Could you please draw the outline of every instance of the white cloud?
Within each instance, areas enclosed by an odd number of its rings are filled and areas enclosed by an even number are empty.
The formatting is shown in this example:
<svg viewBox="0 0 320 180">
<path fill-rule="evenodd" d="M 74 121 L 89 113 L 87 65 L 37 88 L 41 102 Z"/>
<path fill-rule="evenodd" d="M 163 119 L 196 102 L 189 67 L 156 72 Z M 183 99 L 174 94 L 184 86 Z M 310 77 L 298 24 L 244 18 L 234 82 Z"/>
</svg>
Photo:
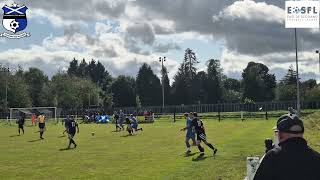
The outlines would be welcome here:
<svg viewBox="0 0 320 180">
<path fill-rule="evenodd" d="M 53 35 L 44 39 L 42 43 L 26 49 L 12 49 L 1 53 L 0 61 L 12 58 L 15 64 L 22 63 L 32 65 L 49 63 L 43 66 L 49 73 L 61 66 L 65 67 L 73 57 L 99 60 L 104 63 L 113 75 L 125 74 L 135 75 L 138 67 L 142 62 L 147 62 L 159 72 L 160 68 L 157 63 L 158 55 L 150 50 L 158 46 L 158 50 L 164 51 L 177 47 L 168 44 L 175 43 L 181 45 L 188 40 L 202 40 L 213 44 L 222 40 L 225 45 L 222 55 L 222 65 L 227 73 L 239 74 L 249 61 L 263 62 L 274 69 L 279 68 L 286 69 L 290 64 L 294 64 L 293 41 L 292 31 L 284 28 L 284 11 L 280 1 L 273 0 L 262 2 L 258 2 L 250 0 L 236 1 L 200 0 L 139 0 L 129 3 L 125 0 L 72 0 L 66 1 L 57 0 L 53 1 L 28 1 L 28 18 L 45 24 L 49 22 L 56 28 L 64 30 L 65 34 L 57 36 Z M 314 72 L 316 60 L 313 49 L 320 46 L 319 30 L 299 30 L 300 55 L 302 72 Z M 168 59 L 168 64 L 171 78 L 176 71 L 178 63 L 172 59 Z M 112 24 L 104 23 L 107 19 L 119 22 L 119 33 L 112 33 Z M 93 35 L 80 31 L 81 28 L 92 28 Z"/>
<path fill-rule="evenodd" d="M 161 66 L 157 61 L 159 56 L 155 54 L 146 55 L 133 53 L 128 50 L 125 46 L 124 34 L 119 33 L 107 32 L 111 28 L 100 23 L 96 23 L 96 33 L 94 38 L 84 33 L 78 32 L 71 34 L 66 34 L 62 36 L 55 37 L 52 35 L 44 39 L 41 45 L 33 45 L 27 49 L 12 49 L 2 52 L 1 53 L 0 62 L 11 60 L 7 62 L 15 66 L 22 65 L 25 69 L 31 66 L 40 67 L 50 76 L 56 73 L 60 69 L 66 69 L 68 66 L 70 61 L 74 58 L 81 60 L 84 58 L 88 61 L 92 59 L 98 60 L 104 64 L 106 68 L 113 76 L 124 75 L 136 76 L 139 68 L 143 63 L 147 63 L 151 65 L 155 72 L 159 75 Z M 172 59 L 168 58 L 166 64 L 168 68 L 170 77 L 172 78 L 178 66 L 178 63 Z"/>
<path fill-rule="evenodd" d="M 243 19 L 251 21 L 251 20 L 255 20 L 271 22 L 284 23 L 284 20 L 285 14 L 284 10 L 276 6 L 267 4 L 266 2 L 257 2 L 250 0 L 244 0 L 242 1 L 237 1 L 235 2 L 231 5 L 227 7 L 222 11 L 220 12 L 218 16 L 213 16 L 213 21 L 217 21 L 221 18 L 226 19 L 230 19 L 234 20 Z"/>
<path fill-rule="evenodd" d="M 262 55 L 246 55 L 240 54 L 236 52 L 225 49 L 222 54 L 221 63 L 225 73 L 231 75 L 235 74 L 239 77 L 234 77 L 240 79 L 241 74 L 243 70 L 247 65 L 251 61 L 265 64 L 269 69 L 272 72 L 278 71 L 282 69 L 284 71 L 278 75 L 277 79 L 281 79 L 284 74 L 291 65 L 295 66 L 295 52 L 285 53 L 287 52 L 279 53 L 270 53 Z M 318 58 L 314 51 L 302 51 L 298 53 L 299 61 L 299 70 L 301 74 L 315 74 L 318 70 Z M 308 78 L 312 78 L 309 75 Z"/>
</svg>

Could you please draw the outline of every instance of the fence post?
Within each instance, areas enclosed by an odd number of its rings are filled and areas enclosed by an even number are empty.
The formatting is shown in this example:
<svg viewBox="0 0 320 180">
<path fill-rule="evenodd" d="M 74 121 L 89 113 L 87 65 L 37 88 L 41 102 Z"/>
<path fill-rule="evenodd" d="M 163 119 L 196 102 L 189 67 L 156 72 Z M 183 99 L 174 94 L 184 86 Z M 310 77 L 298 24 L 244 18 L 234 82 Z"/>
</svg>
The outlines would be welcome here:
<svg viewBox="0 0 320 180">
<path fill-rule="evenodd" d="M 266 102 L 265 106 L 266 114 L 265 113 L 266 119 L 267 121 L 268 119 L 268 104 Z"/>
<path fill-rule="evenodd" d="M 218 101 L 218 108 L 217 106 L 218 110 L 218 114 L 219 122 L 221 121 L 220 110 L 220 101 Z"/>
<path fill-rule="evenodd" d="M 176 105 L 174 108 L 174 124 L 176 121 Z"/>
</svg>

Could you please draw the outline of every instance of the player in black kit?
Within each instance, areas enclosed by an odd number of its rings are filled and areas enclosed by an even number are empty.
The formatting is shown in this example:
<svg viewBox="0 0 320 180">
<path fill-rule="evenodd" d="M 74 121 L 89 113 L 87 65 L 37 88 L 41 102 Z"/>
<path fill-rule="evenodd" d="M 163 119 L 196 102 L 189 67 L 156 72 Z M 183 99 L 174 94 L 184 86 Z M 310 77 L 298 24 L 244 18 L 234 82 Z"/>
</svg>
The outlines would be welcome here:
<svg viewBox="0 0 320 180">
<path fill-rule="evenodd" d="M 24 134 L 24 130 L 25 118 L 25 114 L 20 114 L 22 115 L 18 118 L 17 122 L 18 126 L 18 131 L 20 136 L 20 129 L 21 129 L 23 134 Z"/>
<path fill-rule="evenodd" d="M 129 135 L 133 135 L 133 129 L 131 123 L 133 122 L 128 118 L 125 119 L 127 126 L 127 130 L 129 134 Z"/>
<path fill-rule="evenodd" d="M 204 142 L 207 146 L 213 150 L 213 154 L 214 156 L 217 152 L 217 149 L 210 143 L 207 140 L 205 130 L 203 123 L 198 117 L 196 112 L 194 112 L 193 115 L 194 117 L 192 121 L 192 125 L 195 130 L 195 131 L 197 135 L 197 146 L 200 152 L 200 155 L 203 156 L 204 154 L 204 148 L 200 145 L 201 141 Z"/>
<path fill-rule="evenodd" d="M 74 119 L 72 116 L 68 122 L 68 131 L 69 145 L 67 149 L 70 149 L 71 144 L 74 144 L 74 148 L 78 147 L 77 146 L 77 145 L 74 140 L 75 139 L 73 139 L 76 133 L 76 130 L 78 134 L 79 132 L 79 128 L 78 124 Z"/>
</svg>

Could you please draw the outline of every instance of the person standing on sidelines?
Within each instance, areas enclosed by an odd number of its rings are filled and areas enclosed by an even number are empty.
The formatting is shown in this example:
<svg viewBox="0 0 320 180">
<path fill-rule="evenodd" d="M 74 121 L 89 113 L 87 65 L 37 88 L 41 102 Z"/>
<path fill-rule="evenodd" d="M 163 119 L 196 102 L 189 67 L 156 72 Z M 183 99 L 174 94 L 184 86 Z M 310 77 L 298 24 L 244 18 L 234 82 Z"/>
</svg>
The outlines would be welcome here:
<svg viewBox="0 0 320 180">
<path fill-rule="evenodd" d="M 34 125 L 35 127 L 36 123 L 37 118 L 35 114 L 32 114 L 31 118 L 32 124 L 33 127 Z"/>
<path fill-rule="evenodd" d="M 25 119 L 25 115 L 26 114 L 22 113 L 21 114 L 18 118 L 17 122 L 18 126 L 18 132 L 20 136 L 20 130 L 21 128 L 23 135 L 24 133 L 24 129 Z"/>
<path fill-rule="evenodd" d="M 304 130 L 304 125 L 302 120 L 298 116 L 291 114 L 287 114 L 280 117 L 277 122 L 277 127 L 279 144 L 280 145 L 270 150 L 269 150 L 263 158 L 255 175 L 253 180 L 320 180 L 320 154 L 308 146 L 307 141 L 303 138 Z"/>
<path fill-rule="evenodd" d="M 40 132 L 39 130 L 40 134 L 40 139 L 44 139 L 43 136 L 45 129 L 45 122 L 46 118 L 44 114 L 43 113 L 39 115 L 38 118 L 39 126 Z"/>
<path fill-rule="evenodd" d="M 194 128 L 196 132 L 197 136 L 197 145 L 200 152 L 200 156 L 203 156 L 204 154 L 204 149 L 201 145 L 201 142 L 204 142 L 209 148 L 213 150 L 213 154 L 214 156 L 217 152 L 217 149 L 210 143 L 207 140 L 207 139 L 203 122 L 199 119 L 197 114 L 195 111 L 193 114 L 194 117 L 192 121 L 192 125 Z"/>
<path fill-rule="evenodd" d="M 67 148 L 68 149 L 70 149 L 71 144 L 75 145 L 74 146 L 75 149 L 77 146 L 77 145 L 74 140 L 74 135 L 75 137 L 76 132 L 79 133 L 79 127 L 77 122 L 75 121 L 73 116 L 71 116 L 71 117 L 67 123 L 68 130 L 67 128 L 69 143 L 69 144 Z"/>
<path fill-rule="evenodd" d="M 183 131 L 187 130 L 185 142 L 187 149 L 186 154 L 192 153 L 191 152 L 191 148 L 190 150 L 191 144 L 190 146 L 189 140 L 191 139 L 193 143 L 193 145 L 196 145 L 195 134 L 192 124 L 193 113 L 187 114 L 189 113 L 185 113 L 186 123 L 186 127 L 182 128 L 181 131 Z"/>
</svg>

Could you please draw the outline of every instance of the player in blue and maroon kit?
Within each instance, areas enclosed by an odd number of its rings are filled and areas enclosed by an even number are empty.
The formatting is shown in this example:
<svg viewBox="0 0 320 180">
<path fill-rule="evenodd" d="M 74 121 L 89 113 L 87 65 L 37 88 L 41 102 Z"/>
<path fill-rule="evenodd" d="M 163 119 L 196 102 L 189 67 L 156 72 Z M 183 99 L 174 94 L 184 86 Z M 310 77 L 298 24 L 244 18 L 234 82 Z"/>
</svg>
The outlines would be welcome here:
<svg viewBox="0 0 320 180">
<path fill-rule="evenodd" d="M 201 145 L 201 141 L 205 143 L 207 146 L 213 150 L 213 154 L 214 156 L 217 152 L 217 149 L 210 143 L 207 140 L 205 130 L 203 123 L 198 117 L 196 112 L 194 112 L 193 115 L 194 117 L 192 121 L 192 125 L 197 135 L 197 145 L 200 152 L 200 155 L 203 156 L 204 154 L 204 149 Z"/>
</svg>

